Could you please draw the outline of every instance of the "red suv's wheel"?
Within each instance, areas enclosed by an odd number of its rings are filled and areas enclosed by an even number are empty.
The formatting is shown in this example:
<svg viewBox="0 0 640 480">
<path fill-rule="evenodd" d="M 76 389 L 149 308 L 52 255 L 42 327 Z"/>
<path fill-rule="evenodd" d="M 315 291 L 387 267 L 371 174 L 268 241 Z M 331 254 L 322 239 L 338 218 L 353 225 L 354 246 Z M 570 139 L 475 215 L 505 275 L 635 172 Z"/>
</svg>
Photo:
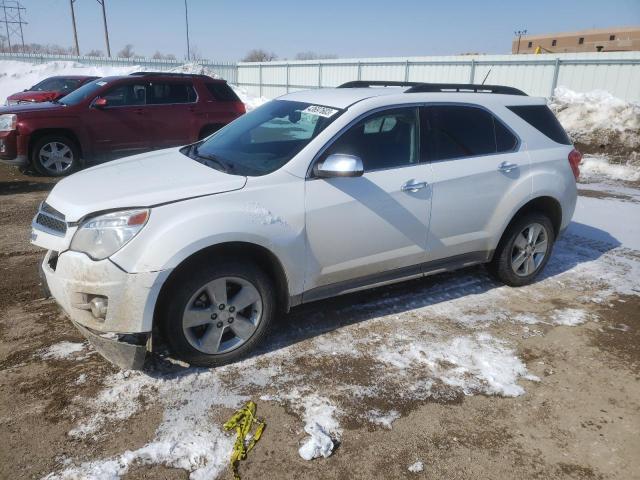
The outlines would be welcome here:
<svg viewBox="0 0 640 480">
<path fill-rule="evenodd" d="M 75 171 L 79 163 L 79 150 L 75 142 L 67 137 L 60 135 L 46 135 L 35 142 L 32 149 L 31 156 L 31 163 L 34 169 L 42 175 L 55 177 L 68 175 Z"/>
</svg>

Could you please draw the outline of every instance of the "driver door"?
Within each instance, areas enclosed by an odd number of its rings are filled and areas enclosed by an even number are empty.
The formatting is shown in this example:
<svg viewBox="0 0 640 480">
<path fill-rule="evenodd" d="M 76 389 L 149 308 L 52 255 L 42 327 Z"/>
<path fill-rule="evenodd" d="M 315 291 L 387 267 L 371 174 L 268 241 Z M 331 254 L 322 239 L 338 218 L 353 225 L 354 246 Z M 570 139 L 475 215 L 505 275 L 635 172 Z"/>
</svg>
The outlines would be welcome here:
<svg viewBox="0 0 640 480">
<path fill-rule="evenodd" d="M 147 101 L 147 84 L 141 81 L 116 85 L 101 96 L 107 100 L 107 105 L 99 108 L 92 105 L 89 113 L 86 117 L 86 127 L 93 146 L 93 150 L 100 161 L 104 161 L 144 152 L 150 150 L 152 145 L 152 133 L 149 126 Z"/>
<path fill-rule="evenodd" d="M 322 160 L 331 154 L 346 154 L 361 157 L 365 172 L 361 177 L 338 178 L 309 178 L 306 183 L 305 204 L 308 247 L 305 301 L 345 292 L 362 286 L 421 275 L 421 264 L 426 261 L 426 247 L 431 203 L 429 165 L 420 162 L 419 141 L 419 121 L 417 108 L 406 107 L 387 110 L 374 114 L 358 122 L 334 142 L 318 160 Z"/>
</svg>

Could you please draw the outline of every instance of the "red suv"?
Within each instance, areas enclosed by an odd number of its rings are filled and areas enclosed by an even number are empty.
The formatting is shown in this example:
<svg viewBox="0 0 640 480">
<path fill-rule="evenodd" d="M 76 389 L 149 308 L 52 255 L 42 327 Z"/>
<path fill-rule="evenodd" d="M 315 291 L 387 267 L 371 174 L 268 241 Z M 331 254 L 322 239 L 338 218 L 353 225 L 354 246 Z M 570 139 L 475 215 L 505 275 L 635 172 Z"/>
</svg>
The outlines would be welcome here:
<svg viewBox="0 0 640 480">
<path fill-rule="evenodd" d="M 54 76 L 45 79 L 30 88 L 18 93 L 13 94 L 6 98 L 6 105 L 12 105 L 22 103 L 31 103 L 53 101 L 61 98 L 75 90 L 84 84 L 100 77 L 92 76 Z"/>
<path fill-rule="evenodd" d="M 23 104 L 0 108 L 0 160 L 6 163 L 23 167 L 30 165 L 41 174 L 52 176 L 64 176 L 86 164 L 103 162 L 116 158 L 152 150 L 188 144 L 205 137 L 245 113 L 244 105 L 225 81 L 202 75 L 144 72 L 138 72 L 127 76 L 104 77 L 88 83 L 56 102 L 27 105 Z"/>
</svg>

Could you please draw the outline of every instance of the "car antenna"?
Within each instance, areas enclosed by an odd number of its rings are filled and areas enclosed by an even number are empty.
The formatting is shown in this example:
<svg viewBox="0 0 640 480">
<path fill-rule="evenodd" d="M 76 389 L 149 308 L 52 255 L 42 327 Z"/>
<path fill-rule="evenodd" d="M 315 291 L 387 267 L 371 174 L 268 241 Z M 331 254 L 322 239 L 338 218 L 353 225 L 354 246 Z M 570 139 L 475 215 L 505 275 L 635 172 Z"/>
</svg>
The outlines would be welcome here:
<svg viewBox="0 0 640 480">
<path fill-rule="evenodd" d="M 488 77 L 491 72 L 492 68 L 491 70 L 491 67 L 485 76 L 481 84 L 482 85 L 484 85 L 486 80 L 487 80 Z"/>
</svg>

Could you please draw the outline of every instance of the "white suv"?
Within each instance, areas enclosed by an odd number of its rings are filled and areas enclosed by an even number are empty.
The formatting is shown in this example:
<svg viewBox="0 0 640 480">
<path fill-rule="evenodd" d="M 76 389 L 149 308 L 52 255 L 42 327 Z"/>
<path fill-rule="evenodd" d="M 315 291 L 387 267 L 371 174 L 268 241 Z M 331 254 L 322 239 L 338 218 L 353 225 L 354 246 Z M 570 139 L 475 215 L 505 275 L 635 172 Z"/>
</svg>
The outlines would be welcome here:
<svg viewBox="0 0 640 480">
<path fill-rule="evenodd" d="M 385 284 L 487 262 L 491 274 L 510 286 L 529 284 L 548 262 L 555 239 L 568 226 L 574 211 L 580 156 L 542 98 L 532 98 L 511 87 L 380 82 L 351 82 L 338 88 L 296 92 L 280 97 L 243 116 L 206 139 L 192 145 L 134 156 L 77 173 L 58 183 L 33 219 L 32 243 L 48 250 L 42 266 L 48 289 L 79 328 L 107 358 L 124 367 L 140 367 L 153 337 L 165 339 L 175 356 L 193 365 L 217 366 L 243 356 L 260 342 L 277 314 L 299 304 Z"/>
</svg>

